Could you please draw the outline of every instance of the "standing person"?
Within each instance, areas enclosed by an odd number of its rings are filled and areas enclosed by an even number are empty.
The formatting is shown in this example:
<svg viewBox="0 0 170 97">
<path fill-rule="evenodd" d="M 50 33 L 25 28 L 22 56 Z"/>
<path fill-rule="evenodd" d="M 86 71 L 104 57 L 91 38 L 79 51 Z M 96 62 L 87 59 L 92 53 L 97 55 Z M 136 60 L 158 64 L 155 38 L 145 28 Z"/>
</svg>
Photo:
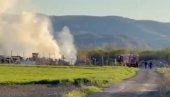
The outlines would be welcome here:
<svg viewBox="0 0 170 97">
<path fill-rule="evenodd" d="M 150 69 L 152 69 L 153 65 L 153 63 L 151 61 L 149 64 Z"/>
<path fill-rule="evenodd" d="M 144 62 L 145 68 L 146 69 L 147 69 L 147 65 L 148 65 L 147 61 Z"/>
</svg>

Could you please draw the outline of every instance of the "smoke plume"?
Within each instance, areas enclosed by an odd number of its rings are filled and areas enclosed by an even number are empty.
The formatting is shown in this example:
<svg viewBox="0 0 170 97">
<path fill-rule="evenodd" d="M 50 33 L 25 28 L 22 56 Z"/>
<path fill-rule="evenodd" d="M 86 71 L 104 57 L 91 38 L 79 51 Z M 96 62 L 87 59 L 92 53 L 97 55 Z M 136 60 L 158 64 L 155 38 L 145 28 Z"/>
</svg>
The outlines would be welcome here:
<svg viewBox="0 0 170 97">
<path fill-rule="evenodd" d="M 74 45 L 74 39 L 70 32 L 69 28 L 65 26 L 61 32 L 60 32 L 58 37 L 59 41 L 58 40 L 61 51 L 61 55 L 65 55 L 64 58 L 68 60 L 65 61 L 68 61 L 72 63 L 72 64 L 76 62 L 75 61 L 77 58 L 77 53 L 76 49 Z"/>
<path fill-rule="evenodd" d="M 63 56 L 68 60 L 74 62 L 75 62 L 76 58 L 76 50 L 74 45 L 74 41 L 72 36 L 69 30 L 66 26 L 61 32 L 62 33 L 58 35 L 59 39 L 55 40 L 53 36 L 53 31 L 51 27 L 51 22 L 48 17 L 42 16 L 37 15 L 30 12 L 25 12 L 23 11 L 18 14 L 11 17 L 6 14 L 11 7 L 15 5 L 14 1 L 16 2 L 16 0 L 5 0 L 0 0 L 0 54 L 8 55 L 12 54 L 11 53 L 12 50 L 14 55 L 18 54 L 20 55 L 22 54 L 27 57 L 30 57 L 33 52 L 40 53 L 40 56 L 45 57 L 50 57 L 59 59 Z M 60 43 L 56 42 L 58 40 Z M 22 0 L 18 0 L 18 2 Z"/>
<path fill-rule="evenodd" d="M 11 4 L 13 4 L 14 0 L 0 0 L 0 13 L 1 13 L 5 12 L 9 7 L 10 9 Z"/>
</svg>

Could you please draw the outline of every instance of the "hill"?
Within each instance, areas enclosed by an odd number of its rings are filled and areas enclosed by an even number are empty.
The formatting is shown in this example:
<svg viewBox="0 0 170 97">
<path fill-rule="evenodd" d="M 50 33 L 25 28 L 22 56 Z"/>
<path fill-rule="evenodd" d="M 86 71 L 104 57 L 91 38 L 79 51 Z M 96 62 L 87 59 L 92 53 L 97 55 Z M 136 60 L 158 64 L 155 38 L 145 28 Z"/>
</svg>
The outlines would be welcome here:
<svg viewBox="0 0 170 97">
<path fill-rule="evenodd" d="M 68 26 L 70 29 L 75 38 L 75 42 L 78 48 L 100 48 L 105 47 L 103 48 L 113 47 L 128 48 L 132 49 L 136 48 L 145 49 L 158 49 L 165 48 L 170 42 L 170 32 L 169 34 L 170 28 L 170 23 L 166 23 L 148 20 L 136 20 L 122 17 L 114 16 L 105 16 L 101 17 L 97 16 L 50 16 L 50 17 L 52 21 L 55 32 L 59 32 L 64 26 Z"/>
</svg>

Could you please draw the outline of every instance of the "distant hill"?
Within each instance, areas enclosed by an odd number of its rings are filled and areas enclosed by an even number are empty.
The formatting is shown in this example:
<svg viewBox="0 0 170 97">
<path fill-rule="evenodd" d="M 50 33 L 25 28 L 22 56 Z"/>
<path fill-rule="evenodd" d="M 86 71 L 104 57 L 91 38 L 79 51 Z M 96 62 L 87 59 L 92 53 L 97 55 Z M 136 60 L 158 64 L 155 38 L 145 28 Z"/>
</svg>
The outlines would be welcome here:
<svg viewBox="0 0 170 97">
<path fill-rule="evenodd" d="M 68 26 L 70 29 L 75 38 L 75 42 L 78 48 L 97 48 L 114 47 L 129 48 L 134 49 L 132 48 L 149 49 L 160 49 L 165 47 L 169 45 L 170 43 L 170 23 L 164 23 L 155 21 L 145 20 L 135 20 L 127 18 L 115 16 L 107 16 L 103 17 L 93 16 L 50 16 L 55 32 L 61 31 L 61 30 L 64 26 Z"/>
</svg>

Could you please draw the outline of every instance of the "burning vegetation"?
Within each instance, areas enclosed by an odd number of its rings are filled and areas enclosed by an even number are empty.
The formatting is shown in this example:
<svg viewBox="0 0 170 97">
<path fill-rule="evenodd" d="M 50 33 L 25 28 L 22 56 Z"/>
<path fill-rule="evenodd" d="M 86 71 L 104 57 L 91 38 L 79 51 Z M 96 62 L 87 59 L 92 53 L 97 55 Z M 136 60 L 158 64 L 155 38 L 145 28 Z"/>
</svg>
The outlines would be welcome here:
<svg viewBox="0 0 170 97">
<path fill-rule="evenodd" d="M 76 48 L 74 44 L 74 40 L 72 36 L 68 27 L 64 27 L 62 31 L 58 33 L 58 39 L 54 40 L 53 30 L 50 19 L 46 16 L 43 16 L 35 14 L 31 12 L 26 11 L 26 9 L 22 8 L 23 9 L 18 11 L 16 7 L 17 6 L 23 3 L 23 5 L 25 0 L 0 0 L 0 55 L 3 55 L 5 58 L 5 62 L 13 63 L 14 62 L 15 64 L 13 57 L 10 52 L 12 50 L 15 52 L 19 53 L 20 52 L 24 52 L 24 56 L 28 58 L 31 57 L 31 53 L 34 52 L 41 54 L 40 56 L 44 58 L 48 58 L 50 53 L 50 59 L 58 59 L 56 60 L 62 59 L 62 56 L 65 56 L 65 60 L 70 62 L 71 59 L 72 64 L 74 64 L 76 60 L 76 52 L 77 54 Z M 17 10 L 17 14 L 18 15 L 10 14 L 11 10 L 15 13 L 15 10 Z M 10 57 L 6 57 L 7 56 L 12 56 Z"/>
</svg>

